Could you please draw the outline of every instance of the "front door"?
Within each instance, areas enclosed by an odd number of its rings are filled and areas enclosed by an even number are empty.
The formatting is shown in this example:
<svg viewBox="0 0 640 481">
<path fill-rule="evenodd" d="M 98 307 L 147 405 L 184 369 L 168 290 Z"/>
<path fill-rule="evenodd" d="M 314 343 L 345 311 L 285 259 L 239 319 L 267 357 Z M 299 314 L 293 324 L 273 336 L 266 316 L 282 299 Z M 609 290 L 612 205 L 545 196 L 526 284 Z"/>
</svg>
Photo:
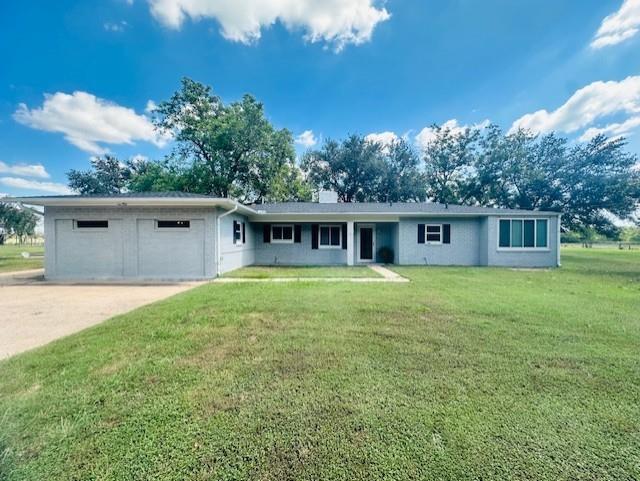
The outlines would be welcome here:
<svg viewBox="0 0 640 481">
<path fill-rule="evenodd" d="M 368 225 L 360 225 L 359 228 L 359 262 L 373 262 L 374 258 L 374 248 L 375 250 L 374 241 L 374 226 Z"/>
</svg>

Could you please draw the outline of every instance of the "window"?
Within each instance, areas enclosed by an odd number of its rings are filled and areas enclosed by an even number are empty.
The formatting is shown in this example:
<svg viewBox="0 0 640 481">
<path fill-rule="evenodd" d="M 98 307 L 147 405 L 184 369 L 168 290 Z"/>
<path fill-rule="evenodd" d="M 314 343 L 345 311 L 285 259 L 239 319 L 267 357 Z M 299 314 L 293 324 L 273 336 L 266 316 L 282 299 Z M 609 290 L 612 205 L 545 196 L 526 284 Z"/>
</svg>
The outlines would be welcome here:
<svg viewBox="0 0 640 481">
<path fill-rule="evenodd" d="M 293 235 L 294 230 L 293 225 L 289 224 L 279 225 L 271 225 L 271 243 L 293 243 L 294 240 Z"/>
<path fill-rule="evenodd" d="M 426 243 L 442 243 L 442 224 L 427 224 L 425 227 L 425 236 Z"/>
<path fill-rule="evenodd" d="M 548 248 L 548 219 L 499 219 L 499 228 L 498 247 L 502 249 L 512 248 L 515 249 L 525 249 Z"/>
<path fill-rule="evenodd" d="M 190 229 L 190 220 L 157 220 L 156 223 L 158 229 Z"/>
<path fill-rule="evenodd" d="M 108 229 L 108 220 L 75 220 L 75 227 L 78 229 Z"/>
<path fill-rule="evenodd" d="M 341 248 L 341 234 L 342 230 L 340 226 L 325 225 L 321 225 L 319 229 L 320 244 L 320 248 Z"/>
<path fill-rule="evenodd" d="M 243 240 L 243 224 L 245 224 L 234 220 L 233 223 L 233 240 L 234 244 L 241 243 Z"/>
</svg>

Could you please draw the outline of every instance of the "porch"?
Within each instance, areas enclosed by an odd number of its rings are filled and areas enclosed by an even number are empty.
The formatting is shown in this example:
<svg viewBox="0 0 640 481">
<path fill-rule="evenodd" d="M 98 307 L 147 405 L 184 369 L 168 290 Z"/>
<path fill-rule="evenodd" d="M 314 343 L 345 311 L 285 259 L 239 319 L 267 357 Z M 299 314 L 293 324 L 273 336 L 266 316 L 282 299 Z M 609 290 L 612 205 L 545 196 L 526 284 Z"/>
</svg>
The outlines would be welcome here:
<svg viewBox="0 0 640 481">
<path fill-rule="evenodd" d="M 352 265 L 372 263 L 398 263 L 398 222 L 368 222 L 348 221 L 344 222 L 293 223 L 254 223 L 255 245 L 255 265 Z"/>
</svg>

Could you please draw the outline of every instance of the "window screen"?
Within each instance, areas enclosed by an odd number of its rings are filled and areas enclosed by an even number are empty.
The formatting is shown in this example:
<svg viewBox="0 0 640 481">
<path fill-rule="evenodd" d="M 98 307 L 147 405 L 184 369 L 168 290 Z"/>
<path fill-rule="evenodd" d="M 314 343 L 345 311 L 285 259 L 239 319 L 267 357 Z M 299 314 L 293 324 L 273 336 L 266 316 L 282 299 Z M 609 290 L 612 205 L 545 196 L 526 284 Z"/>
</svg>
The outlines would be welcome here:
<svg viewBox="0 0 640 481">
<path fill-rule="evenodd" d="M 293 242 L 293 225 L 272 225 L 272 242 L 291 243 Z"/>
<path fill-rule="evenodd" d="M 535 220 L 524 220 L 524 247 L 530 248 L 531 247 L 535 247 Z"/>
<path fill-rule="evenodd" d="M 441 242 L 441 225 L 426 225 L 426 242 L 433 242 L 437 243 Z"/>
<path fill-rule="evenodd" d="M 499 231 L 499 247 L 503 247 L 507 248 L 510 247 L 510 234 L 511 224 L 510 220 L 502 219 L 504 220 L 500 220 Z"/>
<path fill-rule="evenodd" d="M 325 247 L 341 247 L 341 226 L 320 226 L 320 246 Z"/>
<path fill-rule="evenodd" d="M 548 221 L 545 219 L 538 219 L 536 222 L 536 243 L 537 247 L 547 247 L 548 227 Z"/>
<path fill-rule="evenodd" d="M 522 238 L 522 220 L 511 220 L 511 247 L 523 247 Z"/>
</svg>

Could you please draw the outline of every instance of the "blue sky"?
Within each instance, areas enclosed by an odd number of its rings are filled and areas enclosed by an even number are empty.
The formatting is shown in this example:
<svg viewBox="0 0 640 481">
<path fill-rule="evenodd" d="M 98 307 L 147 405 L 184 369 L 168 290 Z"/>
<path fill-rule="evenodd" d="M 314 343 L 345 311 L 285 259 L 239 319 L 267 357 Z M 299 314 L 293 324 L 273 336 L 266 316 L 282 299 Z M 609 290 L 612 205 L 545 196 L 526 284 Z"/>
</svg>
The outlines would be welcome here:
<svg viewBox="0 0 640 481">
<path fill-rule="evenodd" d="M 538 132 L 556 130 L 577 141 L 599 132 L 629 136 L 629 150 L 640 153 L 640 0 L 482 0 L 389 0 L 385 2 L 370 0 L 62 0 L 1 3 L 0 12 L 0 194 L 27 195 L 64 192 L 68 169 L 87 169 L 90 156 L 108 152 L 124 159 L 139 155 L 161 159 L 171 149 L 171 142 L 158 137 L 151 127 L 145 108 L 170 96 L 184 75 L 208 84 L 227 102 L 250 92 L 263 102 L 271 122 L 299 136 L 298 152 L 327 137 L 340 138 L 350 133 L 377 134 L 382 140 L 404 135 L 418 145 L 429 140 L 429 125 L 448 122 L 451 127 L 482 124 L 488 120 L 508 129 L 519 125 Z"/>
</svg>

